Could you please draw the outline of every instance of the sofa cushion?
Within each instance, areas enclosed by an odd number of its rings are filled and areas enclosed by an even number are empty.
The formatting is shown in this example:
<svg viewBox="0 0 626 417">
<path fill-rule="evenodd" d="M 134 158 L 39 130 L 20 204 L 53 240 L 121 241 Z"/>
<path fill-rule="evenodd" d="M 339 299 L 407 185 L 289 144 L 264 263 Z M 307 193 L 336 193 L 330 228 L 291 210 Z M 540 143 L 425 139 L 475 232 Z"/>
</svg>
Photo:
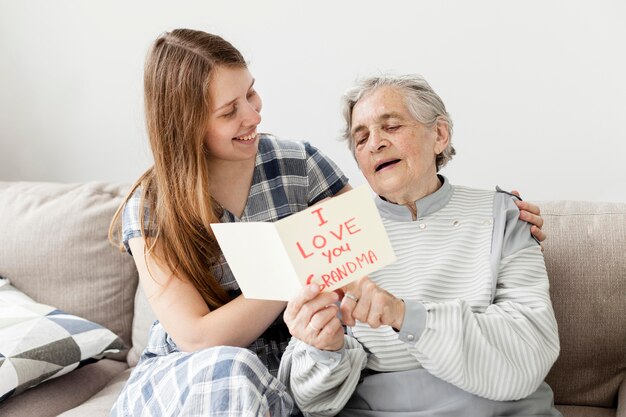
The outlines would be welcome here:
<svg viewBox="0 0 626 417">
<path fill-rule="evenodd" d="M 65 313 L 53 307 L 38 303 L 16 289 L 5 279 L 0 279 L 0 401 L 17 394 L 46 380 L 58 377 L 86 364 L 102 358 L 103 353 L 118 352 L 125 347 L 120 338 L 109 330 L 97 324 L 76 316 Z"/>
<path fill-rule="evenodd" d="M 55 417 L 67 410 L 78 406 L 89 400 L 95 395 L 99 396 L 105 386 L 112 380 L 124 374 L 124 382 L 128 377 L 128 373 L 123 371 L 128 368 L 124 362 L 107 359 L 104 359 L 95 363 L 87 365 L 60 377 L 43 383 L 17 396 L 12 397 L 0 403 L 0 416 L 5 417 Z M 108 411 L 102 413 L 101 417 L 107 417 L 115 398 L 109 398 Z M 100 414 L 85 413 L 81 417 L 96 417 Z"/>
<path fill-rule="evenodd" d="M 156 317 L 142 289 L 142 285 L 139 285 L 136 292 L 133 322 L 132 341 L 132 347 L 128 353 L 127 358 L 127 362 L 130 368 L 136 366 L 140 357 L 148 342 L 149 331 L 156 318 Z"/>
<path fill-rule="evenodd" d="M 557 406 L 556 408 L 560 411 L 563 417 L 616 417 L 616 410 L 612 409 L 596 407 L 574 406 Z"/>
<path fill-rule="evenodd" d="M 80 405 L 59 415 L 58 417 L 83 417 L 87 416 L 92 417 L 108 417 L 110 412 L 127 380 L 130 376 L 132 369 L 127 369 L 127 370 L 113 378 L 101 391 L 87 401 Z"/>
<path fill-rule="evenodd" d="M 129 185 L 95 183 L 73 184 L 22 182 L 0 182 L 0 234 L 2 241 L 0 248 L 0 275 L 11 280 L 12 284 L 39 302 L 50 305 L 100 324 L 118 334 L 126 344 L 130 346 L 134 296 L 137 284 L 137 272 L 132 258 L 109 244 L 107 237 L 109 223 L 128 189 Z"/>
<path fill-rule="evenodd" d="M 540 202 L 548 237 L 544 244 L 546 264 L 551 286 L 551 295 L 559 329 L 561 352 L 547 379 L 555 394 L 555 403 L 614 409 L 617 403 L 618 388 L 626 376 L 626 255 L 626 204 L 614 203 L 561 202 Z"/>
</svg>

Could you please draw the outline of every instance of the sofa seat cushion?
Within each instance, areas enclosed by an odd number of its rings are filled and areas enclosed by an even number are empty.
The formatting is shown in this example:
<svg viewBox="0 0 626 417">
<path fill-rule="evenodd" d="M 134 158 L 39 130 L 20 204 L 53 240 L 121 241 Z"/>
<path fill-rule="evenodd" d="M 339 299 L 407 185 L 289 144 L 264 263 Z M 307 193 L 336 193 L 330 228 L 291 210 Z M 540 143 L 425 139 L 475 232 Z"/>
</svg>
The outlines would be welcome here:
<svg viewBox="0 0 626 417">
<path fill-rule="evenodd" d="M 561 405 L 557 405 L 556 408 L 562 413 L 563 417 L 616 417 L 616 410 L 612 409 L 596 407 L 574 406 Z"/>
<path fill-rule="evenodd" d="M 87 401 L 80 405 L 59 415 L 59 417 L 82 417 L 86 416 L 93 417 L 108 417 L 109 413 L 126 382 L 130 376 L 132 369 L 127 369 L 127 370 L 113 378 L 105 387 L 94 396 Z"/>
<path fill-rule="evenodd" d="M 56 416 L 85 402 L 98 393 L 114 378 L 122 374 L 127 367 L 125 362 L 108 359 L 104 359 L 98 362 L 87 365 L 61 377 L 45 382 L 17 396 L 8 399 L 0 404 L 0 416 L 5 417 L 51 417 Z M 92 416 L 92 414 L 83 414 L 83 416 Z M 102 416 L 108 416 L 108 412 Z"/>
</svg>

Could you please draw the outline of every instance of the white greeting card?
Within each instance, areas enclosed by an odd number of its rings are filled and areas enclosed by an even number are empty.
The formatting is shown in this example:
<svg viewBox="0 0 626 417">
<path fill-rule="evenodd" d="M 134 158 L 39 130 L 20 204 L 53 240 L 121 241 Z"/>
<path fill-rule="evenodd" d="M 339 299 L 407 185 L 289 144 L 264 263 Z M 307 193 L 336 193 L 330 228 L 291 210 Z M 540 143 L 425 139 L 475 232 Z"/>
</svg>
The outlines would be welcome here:
<svg viewBox="0 0 626 417">
<path fill-rule="evenodd" d="M 333 291 L 396 260 L 395 256 L 368 187 L 362 186 L 343 194 L 327 200 L 273 223 L 265 222 L 217 223 L 211 226 L 227 261 L 243 293 L 246 298 L 288 301 L 305 285 L 312 282 L 323 286 L 323 291 Z"/>
</svg>

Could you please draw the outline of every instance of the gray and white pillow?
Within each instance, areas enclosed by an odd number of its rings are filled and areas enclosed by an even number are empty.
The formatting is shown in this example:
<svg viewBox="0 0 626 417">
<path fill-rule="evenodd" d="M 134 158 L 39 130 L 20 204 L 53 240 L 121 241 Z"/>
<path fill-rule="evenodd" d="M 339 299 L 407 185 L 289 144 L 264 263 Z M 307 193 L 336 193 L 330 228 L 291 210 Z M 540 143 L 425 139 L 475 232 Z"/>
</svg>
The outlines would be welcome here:
<svg viewBox="0 0 626 417">
<path fill-rule="evenodd" d="M 0 401 L 50 379 L 58 377 L 86 364 L 99 360 L 107 353 L 115 353 L 125 348 L 124 344 L 120 338 L 110 330 L 83 318 L 68 314 L 51 306 L 38 303 L 11 285 L 7 279 L 0 278 Z"/>
</svg>

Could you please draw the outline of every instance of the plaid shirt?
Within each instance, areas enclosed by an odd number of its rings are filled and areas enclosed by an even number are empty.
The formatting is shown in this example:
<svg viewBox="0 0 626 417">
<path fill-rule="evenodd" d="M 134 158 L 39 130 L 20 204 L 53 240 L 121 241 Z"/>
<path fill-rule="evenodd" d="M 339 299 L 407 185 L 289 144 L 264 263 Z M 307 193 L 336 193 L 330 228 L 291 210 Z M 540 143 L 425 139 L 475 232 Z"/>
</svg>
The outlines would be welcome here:
<svg viewBox="0 0 626 417">
<path fill-rule="evenodd" d="M 266 221 L 273 222 L 300 211 L 325 198 L 333 196 L 347 184 L 348 180 L 334 163 L 309 143 L 278 140 L 268 135 L 260 135 L 259 145 L 251 189 L 243 214 L 240 219 L 225 209 L 221 218 L 222 222 Z M 274 377 L 277 373 L 280 360 L 291 336 L 280 315 L 274 323 L 247 349 L 254 351 Z M 123 212 L 123 242 L 129 252 L 128 240 L 141 235 L 139 218 L 140 190 L 137 190 L 129 200 Z M 225 259 L 221 255 L 219 263 L 211 270 L 222 286 L 234 298 L 240 294 L 239 287 Z M 150 340 L 160 340 L 171 345 L 170 350 L 179 351 L 159 324 L 150 331 L 161 335 L 151 334 Z M 153 346 L 148 345 L 145 353 L 154 352 Z M 146 231 L 148 227 L 146 216 L 144 219 Z"/>
</svg>

